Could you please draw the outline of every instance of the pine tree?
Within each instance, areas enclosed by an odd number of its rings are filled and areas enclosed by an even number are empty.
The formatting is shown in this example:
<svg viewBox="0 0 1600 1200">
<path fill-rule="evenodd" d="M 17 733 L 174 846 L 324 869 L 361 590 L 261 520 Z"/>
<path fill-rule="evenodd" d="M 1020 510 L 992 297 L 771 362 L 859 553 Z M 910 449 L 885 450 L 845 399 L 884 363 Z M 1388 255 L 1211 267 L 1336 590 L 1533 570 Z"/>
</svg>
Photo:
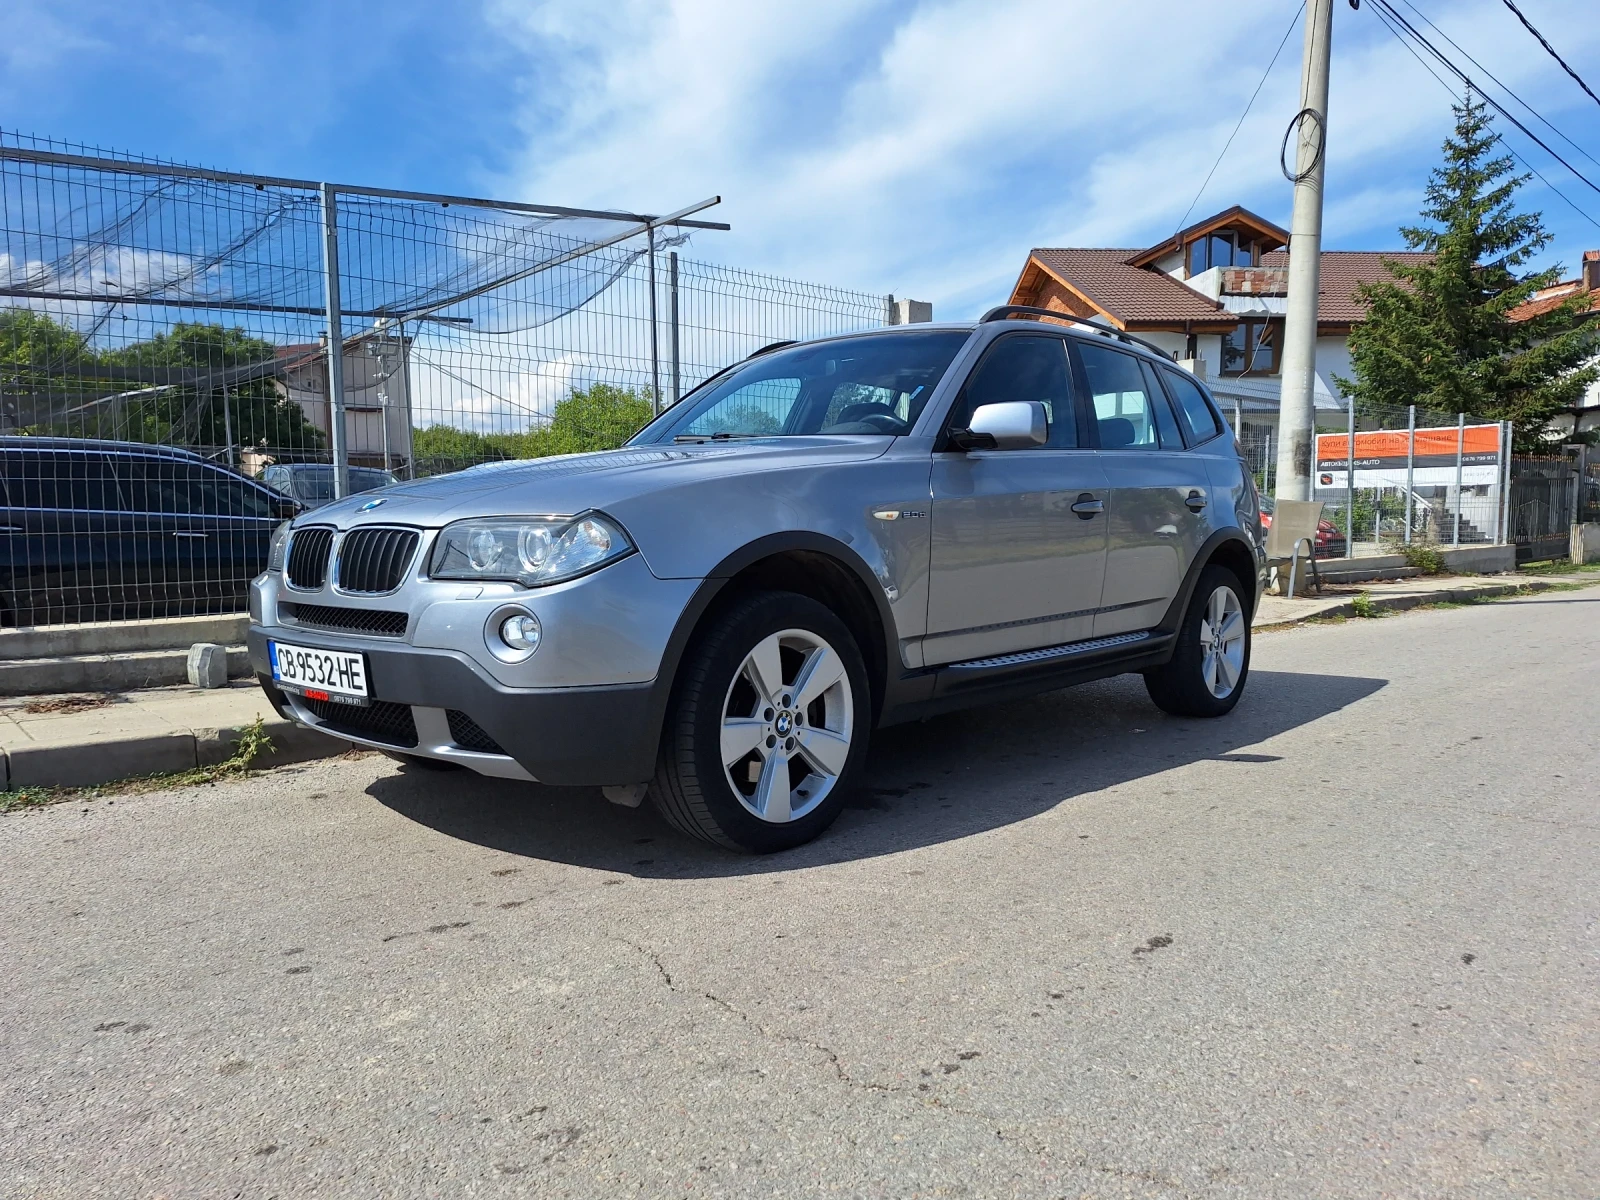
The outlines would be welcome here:
<svg viewBox="0 0 1600 1200">
<path fill-rule="evenodd" d="M 1538 213 L 1518 212 L 1514 198 L 1530 176 L 1514 174 L 1511 156 L 1489 157 L 1499 141 L 1484 103 L 1471 95 L 1455 109 L 1456 127 L 1443 146 L 1444 163 L 1431 174 L 1420 224 L 1399 230 L 1409 248 L 1429 253 L 1426 261 L 1385 263 L 1395 280 L 1365 284 L 1357 292 L 1368 316 L 1348 340 L 1356 380 L 1337 380 L 1361 409 L 1412 404 L 1480 419 L 1514 421 L 1518 443 L 1528 449 L 1546 444 L 1542 433 L 1552 415 L 1575 404 L 1597 372 L 1584 364 L 1600 350 L 1600 326 L 1584 318 L 1583 296 L 1523 322 L 1511 320 L 1511 311 L 1560 278 L 1560 268 L 1518 273 L 1551 240 Z"/>
</svg>

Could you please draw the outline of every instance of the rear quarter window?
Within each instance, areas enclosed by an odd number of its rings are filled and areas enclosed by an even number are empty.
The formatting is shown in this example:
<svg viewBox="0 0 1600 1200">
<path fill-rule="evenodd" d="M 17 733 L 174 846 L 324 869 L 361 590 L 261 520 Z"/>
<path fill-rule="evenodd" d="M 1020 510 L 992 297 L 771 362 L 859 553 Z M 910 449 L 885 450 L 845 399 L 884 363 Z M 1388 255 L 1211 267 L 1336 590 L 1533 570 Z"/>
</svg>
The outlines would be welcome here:
<svg viewBox="0 0 1600 1200">
<path fill-rule="evenodd" d="M 1190 436 L 1191 445 L 1211 440 L 1221 432 L 1221 421 L 1202 389 L 1182 372 L 1163 368 L 1162 375 L 1176 403 L 1180 419 L 1184 424 Z"/>
</svg>

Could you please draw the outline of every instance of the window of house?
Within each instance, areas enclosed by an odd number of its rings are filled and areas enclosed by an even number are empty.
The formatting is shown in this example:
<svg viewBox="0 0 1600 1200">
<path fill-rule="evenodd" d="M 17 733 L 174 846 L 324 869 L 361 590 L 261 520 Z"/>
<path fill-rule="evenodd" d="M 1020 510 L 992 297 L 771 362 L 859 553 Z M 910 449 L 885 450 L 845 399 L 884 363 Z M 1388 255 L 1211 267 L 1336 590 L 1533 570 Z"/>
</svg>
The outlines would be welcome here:
<svg viewBox="0 0 1600 1200">
<path fill-rule="evenodd" d="M 1188 244 L 1188 272 L 1191 277 L 1214 267 L 1255 266 L 1259 260 L 1259 248 L 1254 240 L 1231 229 L 1204 235 Z"/>
<path fill-rule="evenodd" d="M 1281 337 L 1281 322 L 1257 320 L 1241 322 L 1235 329 L 1224 334 L 1222 338 L 1222 374 L 1234 376 L 1276 374 L 1279 366 L 1278 354 Z"/>
</svg>

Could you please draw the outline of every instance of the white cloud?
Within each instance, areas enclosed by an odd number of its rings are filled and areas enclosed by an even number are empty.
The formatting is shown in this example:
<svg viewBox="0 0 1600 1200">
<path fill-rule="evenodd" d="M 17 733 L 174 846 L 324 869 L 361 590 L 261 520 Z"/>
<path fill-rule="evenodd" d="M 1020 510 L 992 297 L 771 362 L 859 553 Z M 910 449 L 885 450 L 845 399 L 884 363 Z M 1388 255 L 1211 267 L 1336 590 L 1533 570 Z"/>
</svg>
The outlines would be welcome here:
<svg viewBox="0 0 1600 1200">
<path fill-rule="evenodd" d="M 817 0 L 808 4 L 750 4 L 745 0 L 620 1 L 606 6 L 498 2 L 490 10 L 493 21 L 527 56 L 522 119 L 528 146 L 511 187 L 522 194 L 663 210 L 720 191 L 733 234 L 699 234 L 693 253 L 826 282 L 932 298 L 946 316 L 1000 300 L 1031 244 L 1143 245 L 1175 227 L 1254 88 L 1291 12 L 1287 4 L 1253 7 L 1248 21 L 1234 8 L 1171 0 L 1093 6 L 1046 0 L 928 0 L 904 6 L 873 0 Z M 1360 235 L 1366 245 L 1395 246 L 1394 226 L 1415 216 L 1415 201 L 1449 121 L 1446 95 L 1369 13 L 1338 7 L 1330 140 L 1328 238 Z M 1195 216 L 1241 201 L 1286 224 L 1290 193 L 1276 166 L 1281 129 L 1298 104 L 1298 29 Z M 1494 0 L 1428 6 L 1443 29 L 1527 98 L 1582 130 L 1581 95 Z M 1551 9 L 1536 16 L 1575 61 L 1594 64 L 1600 31 L 1575 12 Z"/>
</svg>

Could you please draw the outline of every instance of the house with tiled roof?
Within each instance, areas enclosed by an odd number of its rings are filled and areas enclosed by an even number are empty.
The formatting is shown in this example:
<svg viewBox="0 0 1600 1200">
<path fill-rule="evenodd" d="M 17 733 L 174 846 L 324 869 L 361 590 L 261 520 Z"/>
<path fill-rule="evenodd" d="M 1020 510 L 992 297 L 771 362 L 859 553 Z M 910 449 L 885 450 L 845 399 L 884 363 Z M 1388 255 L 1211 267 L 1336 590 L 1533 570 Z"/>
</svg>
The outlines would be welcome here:
<svg viewBox="0 0 1600 1200">
<path fill-rule="evenodd" d="M 1275 427 L 1279 403 L 1281 343 L 1288 284 L 1288 231 L 1237 205 L 1190 226 L 1154 246 L 1143 248 L 1039 248 L 1031 251 L 1008 302 L 1054 309 L 1136 334 L 1168 352 L 1204 378 L 1219 401 L 1242 424 Z M 1366 316 L 1354 293 L 1361 283 L 1389 278 L 1384 259 L 1416 260 L 1426 255 L 1401 251 L 1323 251 L 1320 266 L 1315 403 L 1326 410 L 1345 407 L 1335 377 L 1351 375 L 1347 336 Z"/>
<path fill-rule="evenodd" d="M 1560 282 L 1535 292 L 1531 299 L 1510 312 L 1512 320 L 1526 320 L 1550 311 L 1574 297 L 1579 297 L 1590 320 L 1600 321 L 1600 249 L 1585 251 L 1581 257 L 1581 269 L 1577 278 Z M 1556 417 L 1551 427 L 1563 436 L 1600 430 L 1600 381 L 1590 385 L 1583 397 L 1570 413 Z"/>
</svg>

